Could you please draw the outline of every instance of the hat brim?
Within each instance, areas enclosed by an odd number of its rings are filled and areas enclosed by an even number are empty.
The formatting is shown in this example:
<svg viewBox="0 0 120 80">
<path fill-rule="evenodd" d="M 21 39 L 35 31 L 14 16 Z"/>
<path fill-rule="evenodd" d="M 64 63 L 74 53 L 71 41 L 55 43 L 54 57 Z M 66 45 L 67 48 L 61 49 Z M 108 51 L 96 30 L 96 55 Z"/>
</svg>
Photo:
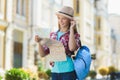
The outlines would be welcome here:
<svg viewBox="0 0 120 80">
<path fill-rule="evenodd" d="M 57 17 L 59 15 L 60 15 L 64 16 L 72 20 L 74 18 L 70 16 L 62 13 L 56 12 Z"/>
</svg>

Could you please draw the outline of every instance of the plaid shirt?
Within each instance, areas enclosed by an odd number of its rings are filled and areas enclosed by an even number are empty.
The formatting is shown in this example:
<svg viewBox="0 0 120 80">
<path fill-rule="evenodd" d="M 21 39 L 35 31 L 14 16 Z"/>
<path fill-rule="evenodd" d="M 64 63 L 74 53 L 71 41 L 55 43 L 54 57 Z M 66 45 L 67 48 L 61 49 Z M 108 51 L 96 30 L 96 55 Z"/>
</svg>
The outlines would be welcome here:
<svg viewBox="0 0 120 80">
<path fill-rule="evenodd" d="M 65 47 L 65 51 L 66 55 L 70 55 L 69 56 L 75 53 L 71 51 L 70 51 L 68 46 L 69 40 L 70 31 L 67 32 L 60 37 L 60 42 L 63 43 L 64 47 Z M 77 44 L 77 48 L 79 48 L 81 46 L 80 41 L 80 35 L 77 33 L 75 33 L 75 39 Z M 56 40 L 57 40 L 57 32 L 54 32 L 50 33 L 50 38 Z M 43 46 L 46 54 L 49 54 L 49 48 L 47 46 Z"/>
</svg>

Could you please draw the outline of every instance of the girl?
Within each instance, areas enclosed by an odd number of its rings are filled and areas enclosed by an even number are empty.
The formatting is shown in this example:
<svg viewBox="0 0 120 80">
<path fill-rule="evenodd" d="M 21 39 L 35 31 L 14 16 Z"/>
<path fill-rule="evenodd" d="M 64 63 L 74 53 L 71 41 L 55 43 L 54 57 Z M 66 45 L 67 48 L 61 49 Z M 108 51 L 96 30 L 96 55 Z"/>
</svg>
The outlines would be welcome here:
<svg viewBox="0 0 120 80">
<path fill-rule="evenodd" d="M 76 27 L 76 22 L 73 18 L 74 11 L 73 8 L 66 6 L 63 7 L 63 8 L 56 13 L 58 20 L 58 26 L 59 28 L 57 32 L 53 32 L 50 34 L 50 38 L 53 39 L 60 41 L 62 43 L 63 43 L 65 50 L 65 52 L 67 56 L 66 58 L 68 59 L 65 61 L 59 61 L 49 63 L 52 65 L 52 80 L 76 80 L 76 75 L 74 69 L 74 65 L 72 60 L 71 55 L 75 53 L 73 52 L 78 49 L 81 46 L 79 38 L 80 38 L 80 36 L 77 32 Z M 39 51 L 41 56 L 43 57 L 47 55 L 48 53 L 49 55 L 49 48 L 46 46 L 42 45 L 39 43 L 41 40 L 41 39 L 37 34 L 35 37 L 35 41 L 38 42 L 39 46 Z"/>
</svg>

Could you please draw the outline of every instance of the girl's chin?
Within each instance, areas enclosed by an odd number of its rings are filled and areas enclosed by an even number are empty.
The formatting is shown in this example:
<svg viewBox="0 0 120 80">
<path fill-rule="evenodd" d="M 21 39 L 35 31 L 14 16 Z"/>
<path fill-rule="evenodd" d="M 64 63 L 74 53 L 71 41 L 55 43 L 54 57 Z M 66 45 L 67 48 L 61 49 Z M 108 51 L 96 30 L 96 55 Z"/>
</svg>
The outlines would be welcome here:
<svg viewBox="0 0 120 80">
<path fill-rule="evenodd" d="M 61 27 L 65 27 L 65 25 L 60 25 Z"/>
</svg>

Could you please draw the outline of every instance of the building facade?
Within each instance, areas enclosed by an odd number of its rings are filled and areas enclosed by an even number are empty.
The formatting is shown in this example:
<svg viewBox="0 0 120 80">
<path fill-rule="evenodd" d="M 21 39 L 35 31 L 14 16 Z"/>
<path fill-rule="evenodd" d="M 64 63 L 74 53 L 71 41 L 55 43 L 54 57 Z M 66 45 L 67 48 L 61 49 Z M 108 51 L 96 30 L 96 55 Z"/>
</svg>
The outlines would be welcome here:
<svg viewBox="0 0 120 80">
<path fill-rule="evenodd" d="M 2 55 L 0 59 L 1 59 L 0 61 L 1 65 L 0 67 L 4 69 L 9 69 L 14 67 L 18 68 L 16 67 L 26 67 L 27 65 L 26 66 L 27 61 L 28 41 L 29 36 L 28 34 L 29 30 L 28 32 L 30 25 L 30 12 L 29 8 L 30 2 L 29 0 L 0 0 L 1 7 L 0 8 L 1 11 L 0 16 L 0 28 L 1 42 L 0 40 L 1 44 L 0 43 L 1 50 L 0 55 Z"/>
<path fill-rule="evenodd" d="M 110 14 L 109 19 L 111 29 L 112 28 L 111 32 L 111 36 L 112 48 L 112 55 L 111 53 L 112 60 L 111 61 L 114 66 L 115 64 L 115 66 L 119 71 L 120 69 L 120 58 L 119 60 L 120 54 L 119 55 L 120 51 L 120 45 L 119 47 L 120 43 L 120 15 Z"/>
<path fill-rule="evenodd" d="M 0 68 L 4 68 L 5 66 L 5 53 L 4 55 L 5 51 L 5 43 L 6 35 L 6 31 L 8 24 L 8 22 L 6 20 L 6 0 L 0 0 Z"/>
<path fill-rule="evenodd" d="M 111 54 L 111 43 L 110 45 L 111 41 L 111 37 L 110 39 L 111 31 L 111 27 L 110 29 L 108 22 L 109 24 L 108 19 L 107 4 L 108 4 L 107 0 L 96 0 L 95 3 L 95 11 L 96 9 L 95 17 L 96 15 L 95 19 L 96 23 L 95 28 L 95 34 L 96 42 L 95 40 L 96 50 L 96 59 L 97 57 L 96 62 L 96 69 L 100 68 L 98 67 L 103 67 L 110 66 L 111 64 L 111 58 L 110 60 Z"/>
</svg>

